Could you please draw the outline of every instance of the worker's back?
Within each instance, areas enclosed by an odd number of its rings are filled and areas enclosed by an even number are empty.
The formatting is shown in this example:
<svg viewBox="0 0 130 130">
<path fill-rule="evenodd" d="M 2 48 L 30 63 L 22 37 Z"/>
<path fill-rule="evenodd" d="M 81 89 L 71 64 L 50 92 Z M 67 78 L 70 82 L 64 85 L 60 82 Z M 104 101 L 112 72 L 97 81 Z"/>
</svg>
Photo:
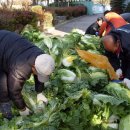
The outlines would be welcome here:
<svg viewBox="0 0 130 130">
<path fill-rule="evenodd" d="M 99 24 L 98 26 L 97 22 L 95 22 L 89 26 L 86 31 L 85 34 L 96 35 L 96 32 L 100 31 L 99 30 Z"/>
<path fill-rule="evenodd" d="M 122 26 L 127 24 L 127 22 L 118 14 L 114 12 L 109 12 L 109 13 L 105 15 L 106 20 L 112 23 L 115 28 L 118 28 Z M 111 31 L 111 27 L 112 26 L 108 25 L 106 32 L 107 33 Z"/>
<path fill-rule="evenodd" d="M 110 12 L 106 14 L 105 17 L 105 22 L 103 22 L 102 26 L 101 24 L 99 35 L 101 36 L 105 30 L 105 35 L 109 33 L 112 29 L 117 28 L 118 28 L 127 24 L 127 22 L 118 14 L 114 12 Z"/>
<path fill-rule="evenodd" d="M 126 20 L 124 21 L 127 21 L 129 24 L 130 22 L 130 13 L 124 13 L 120 15 L 122 16 L 120 17 L 124 17 L 122 18 Z"/>
<path fill-rule="evenodd" d="M 32 64 L 33 61 L 34 63 L 36 56 L 37 56 L 43 53 L 42 52 L 38 47 L 37 47 L 24 38 L 17 34 L 16 33 L 4 30 L 1 30 L 0 33 L 0 64 L 1 68 L 5 71 L 9 71 L 7 70 L 15 67 L 16 68 L 20 67 L 19 68 L 22 66 L 23 68 L 25 64 Z M 21 69 L 22 71 L 22 68 Z"/>
</svg>

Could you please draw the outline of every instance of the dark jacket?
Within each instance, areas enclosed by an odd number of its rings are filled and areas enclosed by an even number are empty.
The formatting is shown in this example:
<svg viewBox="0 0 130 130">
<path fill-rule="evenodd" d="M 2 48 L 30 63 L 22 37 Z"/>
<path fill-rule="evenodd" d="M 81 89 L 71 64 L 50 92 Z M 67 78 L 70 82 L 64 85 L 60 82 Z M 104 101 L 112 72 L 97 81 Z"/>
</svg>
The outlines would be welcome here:
<svg viewBox="0 0 130 130">
<path fill-rule="evenodd" d="M 120 68 L 123 70 L 124 76 L 126 78 L 130 79 L 130 24 L 128 24 L 126 25 L 121 27 L 110 32 L 110 34 L 113 34 L 117 36 L 120 41 L 121 45 L 119 46 L 121 46 L 121 50 L 119 54 L 117 55 L 118 54 L 113 54 L 109 52 L 106 53 L 108 54 L 106 54 L 110 62 L 114 68 L 116 70 Z"/>
<path fill-rule="evenodd" d="M 125 22 L 126 20 L 129 24 L 130 22 L 130 13 L 124 13 L 120 15 L 125 19 Z"/>
<path fill-rule="evenodd" d="M 95 23 L 91 24 L 87 29 L 85 33 L 86 34 L 96 35 L 96 32 L 99 32 L 99 28 L 100 28 L 98 24 L 97 23 L 96 21 Z"/>
<path fill-rule="evenodd" d="M 18 109 L 22 109 L 25 107 L 25 103 L 22 97 L 21 92 L 21 91 L 26 80 L 29 79 L 30 76 L 32 72 L 32 67 L 35 63 L 35 60 L 38 55 L 43 54 L 43 52 L 37 47 L 28 41 L 26 39 L 15 33 L 3 30 L 1 30 L 0 33 L 0 69 L 4 72 L 5 72 L 7 76 L 7 80 L 8 92 L 10 97 L 14 102 Z M 37 92 L 41 92 L 43 88 L 43 84 L 41 83 L 37 80 L 37 76 L 35 76 L 35 80 L 36 84 L 35 87 Z M 2 94 L 1 92 L 0 94 Z"/>
</svg>

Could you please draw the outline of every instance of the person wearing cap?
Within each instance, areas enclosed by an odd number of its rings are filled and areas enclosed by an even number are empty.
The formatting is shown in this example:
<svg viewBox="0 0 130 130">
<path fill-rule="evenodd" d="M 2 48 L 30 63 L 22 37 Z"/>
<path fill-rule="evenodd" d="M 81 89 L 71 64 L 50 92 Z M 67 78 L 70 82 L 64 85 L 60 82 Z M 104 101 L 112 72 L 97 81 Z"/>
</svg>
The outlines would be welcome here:
<svg viewBox="0 0 130 130">
<path fill-rule="evenodd" d="M 12 115 L 11 110 L 11 105 L 10 101 L 14 101 L 13 102 L 19 110 L 19 112 L 21 116 L 25 116 L 30 114 L 30 110 L 27 107 L 21 93 L 23 86 L 25 82 L 29 78 L 32 73 L 34 74 L 35 85 L 35 89 L 37 93 L 37 101 L 42 101 L 47 104 L 48 100 L 47 99 L 43 94 L 42 92 L 44 88 L 44 83 L 49 80 L 49 75 L 53 72 L 55 64 L 53 59 L 50 55 L 46 54 L 44 54 L 44 52 L 24 38 L 17 34 L 16 33 L 4 30 L 1 30 L 0 33 L 0 110 L 5 118 L 10 119 L 14 116 Z"/>
<path fill-rule="evenodd" d="M 126 24 L 128 25 L 125 25 L 119 28 L 112 31 L 107 35 L 103 37 L 103 44 L 105 48 L 106 52 L 106 56 L 107 56 L 111 64 L 115 70 L 117 75 L 119 78 L 119 79 L 123 80 L 123 82 L 130 90 L 130 39 L 129 41 L 130 33 L 130 24 Z"/>
<path fill-rule="evenodd" d="M 105 11 L 104 14 L 104 21 L 101 26 L 100 28 L 99 35 L 101 37 L 107 35 L 110 31 L 125 25 L 128 24 L 127 21 L 126 21 L 118 14 L 114 12 L 110 11 Z"/>
<path fill-rule="evenodd" d="M 101 26 L 103 22 L 103 18 L 101 17 L 99 17 L 96 22 L 95 22 L 88 27 L 85 33 L 85 34 L 96 35 L 98 34 L 100 27 Z"/>
</svg>

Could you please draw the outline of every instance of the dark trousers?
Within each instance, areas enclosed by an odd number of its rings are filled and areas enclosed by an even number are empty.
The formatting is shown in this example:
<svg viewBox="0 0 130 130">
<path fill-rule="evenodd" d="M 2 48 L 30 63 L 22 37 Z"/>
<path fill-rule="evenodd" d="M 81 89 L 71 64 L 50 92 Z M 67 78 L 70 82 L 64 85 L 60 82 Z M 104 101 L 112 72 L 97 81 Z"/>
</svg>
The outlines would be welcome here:
<svg viewBox="0 0 130 130">
<path fill-rule="evenodd" d="M 0 69 L 0 103 L 7 102 L 10 100 L 9 97 L 8 88 L 7 79 L 7 75 L 4 71 Z"/>
</svg>

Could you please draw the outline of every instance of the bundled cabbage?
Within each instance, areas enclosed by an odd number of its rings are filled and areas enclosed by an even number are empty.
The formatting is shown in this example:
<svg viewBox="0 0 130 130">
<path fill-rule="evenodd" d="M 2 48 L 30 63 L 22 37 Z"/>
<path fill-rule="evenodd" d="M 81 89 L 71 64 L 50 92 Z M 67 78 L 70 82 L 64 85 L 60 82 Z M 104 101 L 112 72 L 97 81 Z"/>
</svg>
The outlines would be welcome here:
<svg viewBox="0 0 130 130">
<path fill-rule="evenodd" d="M 34 84 L 32 76 L 27 82 L 23 91 L 23 96 L 28 107 L 32 110 L 33 114 L 27 117 L 17 117 L 18 113 L 14 115 L 17 116 L 12 119 L 14 120 L 9 121 L 0 117 L 0 129 L 5 130 L 43 130 L 118 130 L 118 125 L 120 130 L 129 130 L 130 98 L 130 91 L 128 90 L 122 85 L 115 83 L 108 83 L 109 81 L 108 73 L 104 70 L 91 66 L 79 57 L 76 51 L 77 48 L 81 50 L 87 50 L 94 54 L 102 54 L 103 50 L 100 41 L 99 37 L 92 36 L 88 35 L 83 36 L 81 31 L 75 30 L 61 38 L 59 37 L 47 36 L 33 28 L 29 27 L 30 28 L 23 30 L 22 34 L 40 48 L 46 53 L 52 55 L 56 63 L 56 67 L 54 72 L 51 76 L 49 81 L 45 84 L 44 89 L 44 93 L 49 101 L 47 106 L 42 105 L 36 101 L 36 93 L 34 90 Z M 121 121 L 119 126 L 120 119 Z"/>
</svg>

